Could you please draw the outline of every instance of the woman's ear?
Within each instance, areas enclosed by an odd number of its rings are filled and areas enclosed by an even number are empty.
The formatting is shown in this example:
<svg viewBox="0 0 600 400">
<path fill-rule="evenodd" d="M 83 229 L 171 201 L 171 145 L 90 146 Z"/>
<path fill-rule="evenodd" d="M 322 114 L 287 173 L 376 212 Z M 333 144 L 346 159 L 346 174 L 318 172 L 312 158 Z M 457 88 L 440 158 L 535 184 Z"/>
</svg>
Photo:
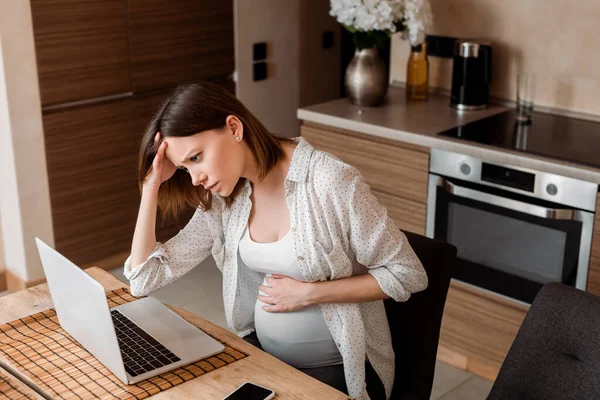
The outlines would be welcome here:
<svg viewBox="0 0 600 400">
<path fill-rule="evenodd" d="M 239 119 L 239 118 L 233 115 L 229 115 L 226 119 L 226 129 L 228 129 L 231 135 L 234 137 L 236 141 L 240 142 L 243 138 L 243 125 Z"/>
</svg>

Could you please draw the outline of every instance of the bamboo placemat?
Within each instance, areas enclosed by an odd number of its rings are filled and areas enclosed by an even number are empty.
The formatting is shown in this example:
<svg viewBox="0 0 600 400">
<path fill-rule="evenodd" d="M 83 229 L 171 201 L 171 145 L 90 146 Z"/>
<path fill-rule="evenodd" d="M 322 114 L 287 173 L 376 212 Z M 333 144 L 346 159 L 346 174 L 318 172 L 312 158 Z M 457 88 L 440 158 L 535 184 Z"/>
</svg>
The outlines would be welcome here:
<svg viewBox="0 0 600 400">
<path fill-rule="evenodd" d="M 3 400 L 7 399 L 14 400 L 37 400 L 41 398 L 30 389 L 21 382 L 12 376 L 6 371 L 0 368 L 0 399 Z"/>
<path fill-rule="evenodd" d="M 246 357 L 245 353 L 216 338 L 226 348 L 223 352 L 205 359 L 143 381 L 133 385 L 125 385 L 76 341 L 60 327 L 54 308 L 24 318 L 0 325 L 0 357 L 29 378 L 51 396 L 69 399 L 143 399 Z M 107 293 L 110 307 L 136 300 L 125 287 Z"/>
</svg>

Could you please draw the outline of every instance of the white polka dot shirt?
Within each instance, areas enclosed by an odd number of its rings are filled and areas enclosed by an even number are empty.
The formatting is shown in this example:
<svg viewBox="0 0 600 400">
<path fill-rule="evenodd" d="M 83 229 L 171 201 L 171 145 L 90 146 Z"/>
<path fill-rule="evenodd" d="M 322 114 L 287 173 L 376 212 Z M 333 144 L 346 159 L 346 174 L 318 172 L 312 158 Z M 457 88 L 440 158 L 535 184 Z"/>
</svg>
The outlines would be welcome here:
<svg viewBox="0 0 600 400">
<path fill-rule="evenodd" d="M 296 138 L 298 144 L 295 148 L 285 184 L 296 259 L 306 282 L 338 279 L 368 273 L 375 277 L 383 292 L 397 301 L 407 301 L 411 294 L 426 289 L 428 281 L 426 273 L 403 233 L 398 229 L 374 196 L 358 170 L 327 153 L 315 150 L 302 138 Z M 132 269 L 129 258 L 125 264 L 125 275 L 130 281 L 132 295 L 143 296 L 178 279 L 212 254 L 223 275 L 223 296 L 225 313 L 228 326 L 238 331 L 239 336 L 244 336 L 254 331 L 254 307 L 263 275 L 245 266 L 238 257 L 238 245 L 247 224 L 252 204 L 250 199 L 251 187 L 248 181 L 230 208 L 226 208 L 221 196 L 214 196 L 212 209 L 205 212 L 197 211 L 187 225 L 174 237 L 164 244 L 158 243 L 146 261 Z M 360 303 L 321 303 L 320 307 L 331 334 L 343 357 L 344 371 L 349 394 L 359 400 L 369 400 L 365 380 L 365 362 L 367 357 L 383 382 L 388 400 L 393 386 L 395 363 L 390 332 L 383 301 Z"/>
</svg>

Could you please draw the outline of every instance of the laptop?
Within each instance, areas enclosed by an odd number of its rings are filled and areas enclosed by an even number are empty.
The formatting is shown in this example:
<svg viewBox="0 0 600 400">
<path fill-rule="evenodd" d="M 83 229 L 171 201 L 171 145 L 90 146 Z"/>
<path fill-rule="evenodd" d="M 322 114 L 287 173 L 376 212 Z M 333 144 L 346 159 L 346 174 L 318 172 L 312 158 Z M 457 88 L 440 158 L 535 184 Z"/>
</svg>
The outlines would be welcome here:
<svg viewBox="0 0 600 400">
<path fill-rule="evenodd" d="M 50 291 L 61 327 L 75 339 L 125 384 L 132 384 L 224 351 L 224 346 L 198 328 L 186 321 L 155 298 L 148 297 L 110 308 L 102 285 L 58 252 L 36 237 L 36 242 Z"/>
</svg>

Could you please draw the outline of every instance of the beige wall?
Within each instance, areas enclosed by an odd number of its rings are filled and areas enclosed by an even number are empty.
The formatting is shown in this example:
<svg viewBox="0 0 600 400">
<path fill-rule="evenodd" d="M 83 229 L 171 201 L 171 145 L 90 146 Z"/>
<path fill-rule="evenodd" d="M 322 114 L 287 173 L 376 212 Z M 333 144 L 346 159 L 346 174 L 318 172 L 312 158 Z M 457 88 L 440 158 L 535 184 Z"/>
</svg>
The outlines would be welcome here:
<svg viewBox="0 0 600 400">
<path fill-rule="evenodd" d="M 4 245 L 2 235 L 2 229 L 0 229 L 0 275 L 5 271 L 6 267 L 5 259 L 4 254 Z M 4 285 L 4 281 L 3 283 L 0 279 L 0 288 Z M 0 227 L 2 226 L 1 221 L 1 213 L 0 216 Z"/>
<path fill-rule="evenodd" d="M 29 1 L 0 0 L 0 73 L 0 206 L 3 253 L 7 271 L 20 281 L 30 282 L 40 280 L 44 275 L 34 239 L 37 236 L 53 246 L 53 232 L 47 174 L 37 69 L 30 6 Z"/>
<path fill-rule="evenodd" d="M 330 2 L 321 0 L 301 0 L 300 5 L 300 30 L 299 34 L 300 46 L 300 57 L 299 62 L 301 66 L 300 75 L 300 100 L 299 107 L 320 103 L 338 98 L 340 94 L 341 78 L 341 26 L 334 18 L 329 15 Z M 332 48 L 322 49 L 322 34 L 324 30 L 333 31 L 335 36 Z"/>
<path fill-rule="evenodd" d="M 493 81 L 491 85 L 492 96 L 514 101 L 516 94 L 516 73 L 521 69 L 536 72 L 538 76 L 535 100 L 538 105 L 600 115 L 600 39 L 600 2 L 596 0 L 575 0 L 571 1 L 553 0 L 431 0 L 434 17 L 434 26 L 430 33 L 464 38 L 473 37 L 486 39 L 493 44 Z M 392 41 L 391 81 L 406 82 L 406 63 L 409 52 L 408 44 L 395 35 Z M 430 86 L 449 89 L 451 85 L 451 60 L 430 57 Z"/>
<path fill-rule="evenodd" d="M 235 28 L 235 61 L 237 74 L 236 95 L 253 114 L 272 132 L 286 136 L 297 136 L 299 128 L 296 116 L 300 95 L 299 76 L 299 43 L 298 39 L 299 23 L 298 13 L 300 0 L 234 0 Z M 253 68 L 252 45 L 257 42 L 267 42 L 267 79 L 256 82 L 252 80 Z"/>
<path fill-rule="evenodd" d="M 257 118 L 272 132 L 291 137 L 299 136 L 299 121 L 297 117 L 297 108 L 307 105 L 327 101 L 339 97 L 340 87 L 340 55 L 341 27 L 329 14 L 329 2 L 322 0 L 235 0 L 235 59 L 237 75 L 236 95 Z M 266 80 L 256 82 L 252 80 L 253 65 L 252 54 L 252 44 L 258 42 L 267 42 L 268 76 Z M 333 30 L 335 34 L 334 47 L 329 49 L 322 49 L 322 30 Z"/>
</svg>

